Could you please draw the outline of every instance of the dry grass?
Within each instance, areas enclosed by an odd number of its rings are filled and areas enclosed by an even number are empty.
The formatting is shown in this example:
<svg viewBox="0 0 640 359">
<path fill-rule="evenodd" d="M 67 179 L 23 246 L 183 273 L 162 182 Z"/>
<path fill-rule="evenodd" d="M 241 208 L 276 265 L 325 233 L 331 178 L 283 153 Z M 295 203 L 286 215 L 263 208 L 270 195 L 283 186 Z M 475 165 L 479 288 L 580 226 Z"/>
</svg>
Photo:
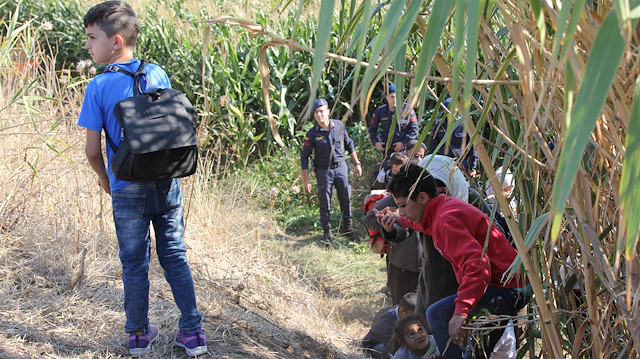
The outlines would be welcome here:
<svg viewBox="0 0 640 359">
<path fill-rule="evenodd" d="M 121 270 L 111 215 L 110 197 L 102 192 L 84 157 L 84 132 L 75 125 L 81 102 L 81 92 L 63 92 L 65 101 L 35 101 L 30 104 L 36 112 L 15 104 L 0 112 L 0 307 L 0 358 L 114 358 L 128 355 L 123 328 Z M 303 239 L 287 238 L 268 217 L 242 196 L 242 183 L 206 181 L 210 170 L 204 161 L 199 173 L 182 182 L 188 215 L 185 240 L 196 285 L 197 296 L 209 342 L 209 358 L 362 358 L 351 342 L 360 337 L 375 308 L 366 308 L 351 295 L 324 296 L 322 287 L 349 288 L 355 285 L 327 275 L 322 285 L 305 278 L 302 259 L 295 261 L 283 254 Z M 176 328 L 179 314 L 156 257 L 152 255 L 151 271 L 150 320 L 161 329 L 160 337 L 148 358 L 184 357 L 184 351 L 174 347 L 170 335 Z M 3 78 L 0 108 L 7 106 L 10 97 L 24 82 L 19 77 Z M 63 87 L 54 76 L 43 79 L 42 89 Z M 333 252 L 321 250 L 323 256 L 331 256 Z"/>
</svg>

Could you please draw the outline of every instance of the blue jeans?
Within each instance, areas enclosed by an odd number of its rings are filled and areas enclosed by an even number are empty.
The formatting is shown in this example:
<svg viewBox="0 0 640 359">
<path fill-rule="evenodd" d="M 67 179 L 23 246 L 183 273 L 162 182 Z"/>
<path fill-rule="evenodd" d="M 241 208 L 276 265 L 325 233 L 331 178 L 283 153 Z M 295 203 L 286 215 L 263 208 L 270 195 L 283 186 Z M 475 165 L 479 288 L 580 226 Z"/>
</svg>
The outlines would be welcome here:
<svg viewBox="0 0 640 359">
<path fill-rule="evenodd" d="M 449 333 L 449 322 L 454 313 L 455 307 L 455 299 L 459 296 L 455 293 L 454 295 L 444 298 L 434 303 L 427 308 L 426 315 L 429 326 L 436 340 L 437 345 L 443 359 L 452 358 L 461 359 L 462 353 L 460 346 L 451 342 L 446 352 L 444 351 L 450 338 Z M 498 315 L 514 315 L 526 305 L 529 301 L 529 297 L 516 289 L 512 289 L 492 286 L 488 286 L 483 296 L 469 314 L 470 317 L 478 314 L 483 309 L 487 309 L 491 314 Z M 484 348 L 489 354 L 493 349 L 493 345 L 489 348 Z M 483 348 L 477 348 L 476 352 L 479 356 Z"/>
<path fill-rule="evenodd" d="M 184 226 L 183 217 L 183 205 L 179 179 L 171 179 L 154 182 L 134 182 L 123 188 L 112 192 L 112 206 L 119 248 L 119 256 L 122 263 L 122 278 L 124 286 L 124 304 L 126 316 L 125 332 L 145 331 L 149 323 L 148 315 L 149 297 L 149 281 L 148 276 L 150 256 L 150 223 L 153 223 L 156 240 L 156 251 L 166 279 L 171 287 L 175 301 L 181 313 L 179 329 L 186 332 L 201 329 L 202 314 L 197 311 L 193 280 L 186 256 L 186 249 L 183 239 Z"/>
</svg>

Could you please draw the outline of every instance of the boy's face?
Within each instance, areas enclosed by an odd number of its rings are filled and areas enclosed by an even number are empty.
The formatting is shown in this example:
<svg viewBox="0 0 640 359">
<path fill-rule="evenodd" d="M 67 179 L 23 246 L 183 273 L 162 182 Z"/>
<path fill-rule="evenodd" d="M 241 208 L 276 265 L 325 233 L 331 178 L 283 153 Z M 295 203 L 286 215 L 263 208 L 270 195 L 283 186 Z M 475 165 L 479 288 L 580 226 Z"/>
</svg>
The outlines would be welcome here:
<svg viewBox="0 0 640 359">
<path fill-rule="evenodd" d="M 391 168 L 392 173 L 398 173 L 401 169 L 403 165 L 401 164 L 393 164 L 392 163 Z"/>
<path fill-rule="evenodd" d="M 86 28 L 86 32 L 87 41 L 86 39 L 85 47 L 88 51 L 94 63 L 101 64 L 110 64 L 116 50 L 115 35 L 109 38 L 106 34 L 98 25 L 92 24 Z"/>
<path fill-rule="evenodd" d="M 400 215 L 405 218 L 415 223 L 420 223 L 423 217 L 424 212 L 428 199 L 428 195 L 424 192 L 420 192 L 415 200 L 405 197 L 399 197 L 393 196 L 398 208 Z"/>
<path fill-rule="evenodd" d="M 429 343 L 427 334 L 423 326 L 417 323 L 411 323 L 405 330 L 403 336 L 405 342 L 407 346 L 411 350 L 416 353 L 420 353 L 424 352 L 427 348 Z"/>
</svg>

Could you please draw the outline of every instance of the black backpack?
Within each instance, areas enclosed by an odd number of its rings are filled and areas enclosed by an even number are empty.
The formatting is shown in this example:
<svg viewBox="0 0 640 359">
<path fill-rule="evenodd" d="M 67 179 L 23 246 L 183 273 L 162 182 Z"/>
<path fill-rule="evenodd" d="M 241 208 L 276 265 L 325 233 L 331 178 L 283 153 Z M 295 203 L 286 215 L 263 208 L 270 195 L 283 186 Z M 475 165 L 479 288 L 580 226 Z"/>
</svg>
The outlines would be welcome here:
<svg viewBox="0 0 640 359">
<path fill-rule="evenodd" d="M 134 96 L 119 101 L 115 106 L 113 112 L 123 131 L 121 144 L 117 149 L 105 128 L 107 141 L 115 153 L 111 161 L 111 170 L 117 179 L 127 181 L 153 181 L 192 175 L 196 171 L 198 153 L 196 127 L 197 112 L 194 107 L 183 93 L 171 88 L 165 89 L 151 88 L 144 92 L 141 91 L 141 77 L 145 75 L 145 62 L 141 61 L 135 74 L 116 66 L 110 66 L 105 71 L 126 73 L 134 78 Z"/>
</svg>

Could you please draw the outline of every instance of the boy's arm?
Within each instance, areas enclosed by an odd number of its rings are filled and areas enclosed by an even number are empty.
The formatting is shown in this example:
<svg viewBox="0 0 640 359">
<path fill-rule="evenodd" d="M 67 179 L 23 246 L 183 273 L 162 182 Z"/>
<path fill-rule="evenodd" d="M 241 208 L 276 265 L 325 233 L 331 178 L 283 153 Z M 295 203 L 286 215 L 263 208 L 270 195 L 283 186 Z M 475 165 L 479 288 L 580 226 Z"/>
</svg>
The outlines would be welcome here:
<svg viewBox="0 0 640 359">
<path fill-rule="evenodd" d="M 434 244 L 442 254 L 452 265 L 456 273 L 456 277 L 460 285 L 457 291 L 458 296 L 455 300 L 455 307 L 454 314 L 468 317 L 470 312 L 477 304 L 484 294 L 491 279 L 491 261 L 481 243 L 471 233 L 467 223 L 461 218 L 452 218 L 450 215 L 447 219 L 441 217 L 434 229 Z"/>
<path fill-rule="evenodd" d="M 101 132 L 89 129 L 87 129 L 85 151 L 88 161 L 91 167 L 98 176 L 98 184 L 107 194 L 111 194 L 108 175 L 104 162 L 101 146 Z"/>
</svg>

